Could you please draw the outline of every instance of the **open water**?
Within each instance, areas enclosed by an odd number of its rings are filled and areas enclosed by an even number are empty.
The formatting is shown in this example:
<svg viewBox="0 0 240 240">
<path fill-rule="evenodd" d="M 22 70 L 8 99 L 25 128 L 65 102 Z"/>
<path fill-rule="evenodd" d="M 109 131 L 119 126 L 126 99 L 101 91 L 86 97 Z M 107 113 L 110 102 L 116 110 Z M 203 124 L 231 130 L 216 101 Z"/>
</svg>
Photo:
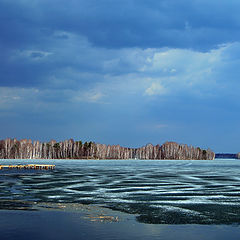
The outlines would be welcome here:
<svg viewBox="0 0 240 240">
<path fill-rule="evenodd" d="M 83 233 L 90 234 L 88 239 L 129 239 L 138 235 L 142 232 L 143 239 L 173 239 L 177 236 L 181 239 L 198 239 L 237 239 L 240 233 L 240 160 L 188 161 L 182 160 L 69 160 L 0 160 L 0 164 L 47 163 L 56 165 L 55 170 L 0 170 L 0 226 L 2 232 L 6 234 L 6 239 L 14 239 L 10 232 L 20 232 L 17 219 L 22 217 L 21 227 L 22 231 L 35 216 L 37 220 L 35 226 L 40 226 L 44 218 L 49 219 L 53 218 L 58 227 L 61 221 L 76 224 L 76 215 L 65 212 L 45 211 L 31 211 L 31 203 L 47 203 L 88 204 L 92 206 L 98 206 L 114 210 L 122 214 L 129 213 L 129 224 L 123 223 L 111 223 L 111 228 L 106 231 L 106 225 L 100 225 L 102 235 L 96 232 L 96 236 L 92 237 L 92 225 L 82 220 L 77 221 L 83 229 L 71 237 L 78 236 L 80 240 Z M 122 228 L 124 235 L 114 234 Z M 64 239 L 64 232 L 57 239 Z M 29 234 L 30 238 L 34 234 L 34 230 Z M 52 223 L 52 229 L 57 226 Z M 129 230 L 131 223 L 134 227 Z"/>
</svg>

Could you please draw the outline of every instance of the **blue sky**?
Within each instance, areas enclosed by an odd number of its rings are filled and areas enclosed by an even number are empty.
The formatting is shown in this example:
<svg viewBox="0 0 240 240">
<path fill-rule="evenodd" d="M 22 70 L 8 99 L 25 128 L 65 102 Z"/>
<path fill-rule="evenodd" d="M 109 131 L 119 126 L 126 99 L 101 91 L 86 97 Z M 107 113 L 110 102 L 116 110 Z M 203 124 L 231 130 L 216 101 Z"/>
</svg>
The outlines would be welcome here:
<svg viewBox="0 0 240 240">
<path fill-rule="evenodd" d="M 45 142 L 51 139 L 62 140 L 71 138 L 110 144 L 120 144 L 124 146 L 137 147 L 148 143 L 161 144 L 167 141 L 175 141 L 211 149 L 217 152 L 240 152 L 239 138 L 240 132 L 239 124 L 240 112 L 239 90 L 240 62 L 240 2 L 236 0 L 153 0 L 17 0 L 0 0 L 0 110 L 1 138 L 12 137 L 38 139 Z"/>
</svg>

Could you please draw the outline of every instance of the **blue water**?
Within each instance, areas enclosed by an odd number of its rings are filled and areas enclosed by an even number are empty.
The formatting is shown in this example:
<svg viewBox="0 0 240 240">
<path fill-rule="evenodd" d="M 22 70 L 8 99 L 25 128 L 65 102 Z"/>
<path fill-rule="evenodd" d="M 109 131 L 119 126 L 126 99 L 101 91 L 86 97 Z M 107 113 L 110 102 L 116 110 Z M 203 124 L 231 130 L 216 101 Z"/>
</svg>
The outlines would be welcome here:
<svg viewBox="0 0 240 240">
<path fill-rule="evenodd" d="M 69 223 L 75 218 L 71 214 L 40 211 L 28 211 L 32 209 L 31 203 L 81 203 L 108 208 L 123 213 L 131 214 L 136 220 L 133 225 L 148 234 L 145 239 L 153 237 L 160 239 L 159 228 L 165 239 L 174 239 L 173 235 L 177 233 L 178 239 L 198 239 L 193 237 L 197 232 L 201 232 L 201 239 L 227 239 L 227 236 L 237 236 L 240 232 L 239 228 L 240 218 L 240 160 L 191 161 L 169 160 L 39 160 L 0 160 L 0 164 L 19 163 L 48 163 L 57 165 L 55 170 L 46 171 L 24 170 L 1 170 L 0 177 L 0 225 L 8 229 L 8 219 L 11 224 L 11 215 L 15 220 L 21 212 L 26 227 L 30 215 L 42 215 L 42 220 L 48 215 L 49 219 L 57 214 L 63 216 L 57 221 L 69 219 Z M 123 238 L 107 238 L 113 234 L 115 230 L 110 234 L 102 234 L 104 239 L 126 239 L 132 234 L 128 236 L 126 231 Z M 79 221 L 80 226 L 91 226 L 83 221 Z M 117 224 L 118 228 L 124 223 L 113 223 L 111 229 Z M 150 234 L 146 229 L 152 229 Z M 5 213 L 9 217 L 2 217 Z M 24 210 L 19 213 L 19 208 Z M 139 230 L 134 233 L 139 234 Z"/>
<path fill-rule="evenodd" d="M 130 240 L 134 239 L 143 240 L 214 240 L 239 240 L 240 231 L 239 227 L 224 225 L 187 225 L 143 224 L 129 220 L 124 222 L 114 223 L 91 222 L 87 220 L 82 219 L 78 213 L 53 211 L 10 211 L 2 210 L 0 213 L 0 223 L 1 235 L 0 239 L 7 240 L 80 240 L 94 240 L 98 239 L 109 240 Z"/>
</svg>

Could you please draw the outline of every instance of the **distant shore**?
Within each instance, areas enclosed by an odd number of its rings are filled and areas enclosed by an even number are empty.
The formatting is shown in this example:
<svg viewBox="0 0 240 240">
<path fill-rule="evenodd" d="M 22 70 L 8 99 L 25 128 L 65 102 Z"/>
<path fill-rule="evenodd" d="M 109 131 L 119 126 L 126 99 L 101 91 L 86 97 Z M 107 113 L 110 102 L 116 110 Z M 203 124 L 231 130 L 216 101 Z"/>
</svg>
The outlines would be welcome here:
<svg viewBox="0 0 240 240">
<path fill-rule="evenodd" d="M 5 159 L 146 159 L 158 159 L 188 160 L 192 159 L 199 160 L 213 160 L 215 157 L 215 153 L 209 149 L 202 149 L 199 147 L 195 147 L 184 144 L 180 144 L 175 142 L 166 142 L 161 145 L 156 145 L 148 144 L 142 147 L 134 148 L 123 147 L 119 145 L 109 145 L 90 142 L 75 141 L 72 139 L 59 142 L 52 140 L 49 142 L 34 141 L 25 139 L 21 140 L 13 139 L 8 138 L 0 141 L 0 158 Z"/>
</svg>

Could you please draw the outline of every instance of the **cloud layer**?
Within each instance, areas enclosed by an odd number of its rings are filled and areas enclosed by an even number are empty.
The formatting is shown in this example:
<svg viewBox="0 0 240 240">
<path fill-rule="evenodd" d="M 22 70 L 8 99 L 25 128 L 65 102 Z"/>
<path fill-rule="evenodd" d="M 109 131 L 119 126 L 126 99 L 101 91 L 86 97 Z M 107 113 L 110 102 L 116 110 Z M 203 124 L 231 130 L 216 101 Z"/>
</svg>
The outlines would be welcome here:
<svg viewBox="0 0 240 240">
<path fill-rule="evenodd" d="M 228 142 L 227 138 L 235 139 L 238 133 L 238 105 L 240 41 L 239 27 L 240 19 L 238 12 L 240 5 L 238 1 L 183 1 L 105 1 L 86 1 L 64 0 L 52 1 L 38 0 L 32 1 L 24 0 L 14 1 L 0 0 L 1 31 L 0 44 L 1 57 L 0 62 L 0 124 L 5 126 L 1 137 L 27 137 L 43 139 L 56 138 L 61 139 L 71 137 L 110 143 L 119 143 L 123 145 L 138 146 L 148 142 L 159 143 L 168 140 L 172 140 L 212 148 L 217 151 L 237 151 L 237 144 L 232 141 Z M 226 140 L 221 139 L 223 129 L 226 130 Z"/>
</svg>

